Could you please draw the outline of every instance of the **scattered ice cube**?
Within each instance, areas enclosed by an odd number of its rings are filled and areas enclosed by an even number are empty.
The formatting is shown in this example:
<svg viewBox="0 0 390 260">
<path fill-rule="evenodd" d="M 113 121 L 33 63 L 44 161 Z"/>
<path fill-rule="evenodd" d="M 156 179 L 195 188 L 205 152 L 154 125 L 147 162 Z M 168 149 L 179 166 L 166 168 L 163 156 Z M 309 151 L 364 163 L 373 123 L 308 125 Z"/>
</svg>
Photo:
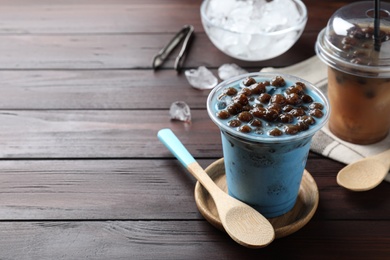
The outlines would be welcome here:
<svg viewBox="0 0 390 260">
<path fill-rule="evenodd" d="M 176 101 L 171 104 L 169 113 L 172 120 L 177 120 L 185 122 L 191 122 L 191 115 L 190 108 L 185 102 L 181 101 Z"/>
<path fill-rule="evenodd" d="M 185 71 L 185 75 L 188 81 L 192 87 L 203 90 L 204 89 L 211 89 L 215 87 L 218 83 L 218 79 L 213 75 L 213 73 L 204 66 L 201 66 L 197 69 L 193 69 L 187 70 Z"/>
<path fill-rule="evenodd" d="M 232 63 L 230 64 L 225 64 L 221 65 L 218 69 L 218 75 L 220 79 L 225 80 L 233 77 L 238 76 L 242 74 L 248 73 L 247 71 L 237 65 L 237 64 Z"/>
</svg>

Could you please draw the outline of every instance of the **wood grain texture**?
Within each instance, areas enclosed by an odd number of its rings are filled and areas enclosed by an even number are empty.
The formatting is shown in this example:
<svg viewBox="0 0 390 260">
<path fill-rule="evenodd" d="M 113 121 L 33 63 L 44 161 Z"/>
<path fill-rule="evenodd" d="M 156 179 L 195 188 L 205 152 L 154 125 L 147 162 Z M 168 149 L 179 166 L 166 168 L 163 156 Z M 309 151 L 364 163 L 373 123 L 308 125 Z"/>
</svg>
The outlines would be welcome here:
<svg viewBox="0 0 390 260">
<path fill-rule="evenodd" d="M 192 154 L 197 157 L 207 156 L 216 157 L 222 157 L 219 130 L 209 118 L 205 110 L 192 110 L 192 124 L 175 121 L 171 121 L 167 110 L 113 110 L 109 111 L 103 110 L 51 110 L 40 111 L 25 110 L 9 111 L 5 110 L 0 112 L 0 119 L 2 123 L 0 127 L 0 147 L 0 158 L 139 158 L 172 157 L 167 150 L 157 139 L 157 131 L 163 128 L 171 128 L 185 143 Z"/>
<path fill-rule="evenodd" d="M 272 258 L 276 257 L 281 258 L 318 259 L 365 259 L 365 256 L 375 255 L 376 260 L 388 259 L 390 238 L 389 234 L 390 229 L 387 223 L 379 221 L 367 221 L 364 226 L 358 221 L 340 221 L 310 222 L 308 226 L 291 236 L 275 241 L 265 248 L 257 250 L 248 249 L 233 242 L 228 236 L 209 225 L 205 225 L 204 221 L 132 221 L 82 222 L 72 221 L 44 222 L 18 222 L 0 223 L 0 230 L 8 236 L 0 236 L 0 258 L 6 260 L 15 259 L 130 259 L 205 259 L 209 257 L 213 259 Z M 325 228 L 328 234 L 321 237 L 315 234 L 322 234 Z"/>
<path fill-rule="evenodd" d="M 156 109 L 167 110 L 174 101 L 183 100 L 193 109 L 205 109 L 207 97 L 210 91 L 200 91 L 191 87 L 183 74 L 178 75 L 175 71 L 167 70 L 154 72 L 150 70 L 23 70 L 19 71 L 11 70 L 0 70 L 0 109 L 5 110 L 9 109 L 38 110 L 109 110 L 139 110 L 143 109 L 158 110 Z M 162 98 L 165 94 L 168 98 Z M 214 69 L 213 73 L 217 73 Z"/>
<path fill-rule="evenodd" d="M 32 69 L 36 70 L 61 69 L 151 69 L 153 57 L 170 41 L 174 34 L 161 34 L 155 35 L 149 34 L 115 35 L 104 35 L 93 34 L 89 35 L 0 35 L 0 52 L 5 54 L 0 56 L 0 69 L 8 69 L 20 70 Z M 291 65 L 315 55 L 314 46 L 317 34 L 304 34 L 293 47 L 286 53 L 276 58 L 260 62 L 249 62 L 236 60 L 225 55 L 214 46 L 204 33 L 197 33 L 185 62 L 184 69 L 197 67 L 202 65 L 212 68 L 217 68 L 225 63 L 236 63 L 243 67 L 259 69 L 268 66 L 278 67 Z M 173 69 L 174 60 L 180 49 L 176 49 L 161 68 Z"/>
<path fill-rule="evenodd" d="M 4 160 L 0 161 L 0 220 L 54 220 L 58 219 L 75 220 L 87 219 L 92 220 L 116 219 L 127 220 L 158 220 L 203 219 L 198 210 L 195 203 L 194 192 L 196 180 L 180 164 L 176 159 L 165 160 L 161 159 L 152 160 L 140 159 L 94 160 L 93 159 L 75 160 Z M 319 205 L 314 217 L 315 221 L 334 220 L 367 220 L 388 221 L 390 214 L 390 191 L 388 183 L 383 183 L 373 190 L 366 193 L 355 193 L 347 191 L 336 184 L 335 175 L 340 167 L 338 163 L 328 168 L 322 173 L 320 164 L 324 160 L 309 158 L 307 166 L 316 182 L 319 190 Z M 204 169 L 212 163 L 215 159 L 198 159 Z"/>
</svg>

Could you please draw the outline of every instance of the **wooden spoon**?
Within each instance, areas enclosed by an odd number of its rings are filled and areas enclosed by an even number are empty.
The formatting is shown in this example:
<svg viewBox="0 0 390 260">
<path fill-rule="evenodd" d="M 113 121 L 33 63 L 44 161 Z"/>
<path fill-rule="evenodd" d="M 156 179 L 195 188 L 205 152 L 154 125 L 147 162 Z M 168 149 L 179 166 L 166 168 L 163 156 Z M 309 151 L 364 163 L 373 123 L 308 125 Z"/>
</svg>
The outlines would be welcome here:
<svg viewBox="0 0 390 260">
<path fill-rule="evenodd" d="M 341 186 L 354 191 L 366 191 L 372 189 L 381 183 L 388 173 L 390 166 L 390 149 L 379 154 L 362 159 L 354 163 L 350 164 L 345 167 L 338 173 L 337 178 L 337 183 Z"/>
<path fill-rule="evenodd" d="M 244 203 L 230 196 L 219 188 L 197 162 L 170 129 L 163 129 L 158 132 L 158 138 L 187 169 L 204 187 L 209 192 L 215 203 L 223 227 L 233 240 L 242 245 L 251 248 L 258 248 L 265 247 L 273 241 L 275 234 L 273 227 L 269 221 L 256 210 Z"/>
</svg>

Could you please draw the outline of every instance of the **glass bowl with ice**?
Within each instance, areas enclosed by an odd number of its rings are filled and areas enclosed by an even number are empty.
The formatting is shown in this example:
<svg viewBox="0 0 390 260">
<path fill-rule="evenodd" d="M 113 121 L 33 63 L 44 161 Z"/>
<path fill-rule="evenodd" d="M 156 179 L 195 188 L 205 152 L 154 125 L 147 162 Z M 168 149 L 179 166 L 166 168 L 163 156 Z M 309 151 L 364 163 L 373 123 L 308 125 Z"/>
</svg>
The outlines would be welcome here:
<svg viewBox="0 0 390 260">
<path fill-rule="evenodd" d="M 227 55 L 241 60 L 250 61 L 258 61 L 270 59 L 278 56 L 282 54 L 292 47 L 302 34 L 307 21 L 307 9 L 303 2 L 299 0 L 204 0 L 200 8 L 202 23 L 205 31 L 209 38 L 216 47 Z"/>
</svg>

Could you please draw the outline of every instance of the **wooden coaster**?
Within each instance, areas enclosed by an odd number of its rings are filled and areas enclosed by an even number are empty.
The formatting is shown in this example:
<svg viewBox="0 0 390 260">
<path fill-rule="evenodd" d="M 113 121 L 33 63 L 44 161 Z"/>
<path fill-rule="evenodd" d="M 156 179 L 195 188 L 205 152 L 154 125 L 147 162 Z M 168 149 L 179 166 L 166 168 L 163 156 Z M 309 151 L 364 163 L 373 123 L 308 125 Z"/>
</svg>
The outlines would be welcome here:
<svg viewBox="0 0 390 260">
<path fill-rule="evenodd" d="M 303 176 L 296 204 L 291 211 L 281 216 L 269 219 L 275 230 L 275 238 L 281 238 L 289 235 L 297 231 L 307 224 L 313 216 L 318 206 L 319 196 L 318 188 L 315 181 L 308 171 L 305 170 Z M 198 181 L 195 187 L 195 198 L 196 204 L 201 214 L 204 216 L 206 220 L 219 229 L 225 231 L 221 223 L 213 200 L 210 195 Z M 220 188 L 226 192 L 227 192 L 227 188 L 224 164 L 223 157 L 206 168 L 206 171 L 209 175 Z"/>
</svg>

